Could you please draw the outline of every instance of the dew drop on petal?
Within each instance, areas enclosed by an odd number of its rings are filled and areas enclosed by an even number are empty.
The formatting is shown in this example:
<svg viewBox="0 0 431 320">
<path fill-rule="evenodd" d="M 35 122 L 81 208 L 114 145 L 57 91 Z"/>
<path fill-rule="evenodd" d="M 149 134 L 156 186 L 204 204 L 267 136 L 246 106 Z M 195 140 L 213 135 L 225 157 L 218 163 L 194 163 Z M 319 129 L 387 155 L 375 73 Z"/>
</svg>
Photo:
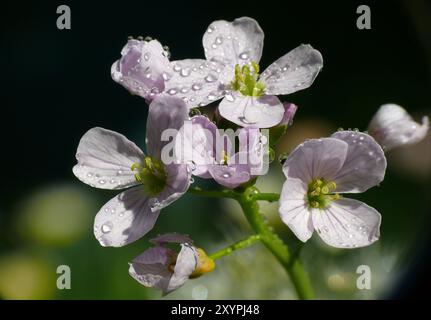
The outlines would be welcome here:
<svg viewBox="0 0 431 320">
<path fill-rule="evenodd" d="M 107 222 L 105 222 L 101 227 L 101 232 L 105 234 L 106 234 L 112 231 L 113 225 L 113 223 L 109 221 Z"/>
<path fill-rule="evenodd" d="M 224 178 L 229 178 L 232 176 L 230 174 L 226 172 L 227 173 L 223 173 L 222 176 Z"/>
<path fill-rule="evenodd" d="M 201 89 L 201 86 L 197 84 L 193 84 L 192 86 L 192 90 L 197 91 Z"/>
<path fill-rule="evenodd" d="M 99 183 L 99 184 L 103 185 L 107 182 L 106 181 L 102 179 L 98 181 Z"/>
<path fill-rule="evenodd" d="M 247 52 L 244 52 L 240 54 L 239 57 L 240 59 L 245 60 L 249 58 L 249 56 Z"/>
<path fill-rule="evenodd" d="M 177 92 L 178 91 L 174 89 L 170 89 L 169 91 L 168 89 L 168 93 L 171 95 L 175 95 Z"/>
<path fill-rule="evenodd" d="M 213 76 L 215 75 L 210 74 L 209 75 L 205 77 L 205 81 L 209 83 L 215 82 L 217 79 L 217 77 Z"/>
</svg>

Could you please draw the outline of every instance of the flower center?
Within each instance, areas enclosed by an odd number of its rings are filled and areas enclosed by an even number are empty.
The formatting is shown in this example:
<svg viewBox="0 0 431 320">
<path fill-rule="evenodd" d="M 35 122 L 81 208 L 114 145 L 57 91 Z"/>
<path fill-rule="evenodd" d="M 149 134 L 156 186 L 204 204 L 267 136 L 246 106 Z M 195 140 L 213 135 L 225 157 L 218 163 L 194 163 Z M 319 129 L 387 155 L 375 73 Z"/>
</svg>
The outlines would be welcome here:
<svg viewBox="0 0 431 320">
<path fill-rule="evenodd" d="M 135 178 L 138 183 L 142 183 L 146 191 L 151 195 L 155 195 L 161 192 L 164 188 L 167 180 L 167 176 L 164 164 L 159 160 L 154 159 L 150 156 L 146 156 L 142 164 L 140 163 L 135 163 L 131 166 L 131 170 L 135 173 Z"/>
<path fill-rule="evenodd" d="M 243 65 L 242 68 L 237 64 L 235 67 L 235 77 L 231 84 L 232 89 L 241 93 L 245 96 L 252 96 L 257 97 L 261 96 L 264 92 L 265 88 L 265 83 L 258 81 L 259 75 L 259 66 L 254 60 L 251 64 L 251 69 L 249 65 Z"/>
<path fill-rule="evenodd" d="M 311 181 L 308 186 L 307 197 L 309 207 L 312 208 L 324 209 L 328 206 L 330 202 L 336 200 L 340 198 L 340 195 L 337 193 L 333 193 L 336 189 L 336 183 L 332 181 L 326 181 L 322 178 L 316 178 Z"/>
</svg>

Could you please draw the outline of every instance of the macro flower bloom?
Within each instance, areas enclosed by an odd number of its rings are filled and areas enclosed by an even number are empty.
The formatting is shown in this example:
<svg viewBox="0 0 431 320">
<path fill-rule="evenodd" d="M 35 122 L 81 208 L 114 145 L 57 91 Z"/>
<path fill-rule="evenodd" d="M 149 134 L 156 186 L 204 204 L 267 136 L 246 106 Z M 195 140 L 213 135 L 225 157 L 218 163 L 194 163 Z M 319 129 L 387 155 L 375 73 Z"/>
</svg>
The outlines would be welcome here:
<svg viewBox="0 0 431 320">
<path fill-rule="evenodd" d="M 160 235 L 151 241 L 155 246 L 148 249 L 133 260 L 129 265 L 129 274 L 142 285 L 162 290 L 162 294 L 165 295 L 182 286 L 189 278 L 195 278 L 213 270 L 215 266 L 214 261 L 206 255 L 203 249 L 197 248 L 193 246 L 193 242 L 188 236 L 174 233 L 168 234 Z M 168 244 L 180 244 L 181 248 L 179 253 L 172 249 L 166 246 Z"/>
<path fill-rule="evenodd" d="M 114 81 L 118 82 L 132 93 L 141 96 L 150 102 L 160 93 L 165 89 L 165 80 L 169 78 L 171 68 L 167 52 L 157 40 L 146 41 L 134 39 L 130 39 L 124 47 L 121 52 L 122 57 L 114 63 L 111 68 L 111 75 Z"/>
<path fill-rule="evenodd" d="M 278 124 L 283 119 L 284 109 L 282 104 L 276 95 L 288 94 L 310 87 L 323 65 L 323 60 L 321 54 L 309 45 L 301 45 L 278 59 L 260 74 L 259 62 L 262 54 L 264 34 L 258 23 L 253 18 L 243 17 L 230 22 L 220 20 L 211 23 L 203 37 L 203 44 L 206 60 L 198 59 L 190 59 L 171 62 L 173 70 L 172 76 L 165 84 L 165 92 L 183 98 L 190 107 L 203 106 L 223 98 L 219 106 L 219 111 L 222 116 L 240 126 L 253 126 L 261 128 L 267 128 Z"/>
<path fill-rule="evenodd" d="M 378 240 L 381 215 L 373 208 L 360 201 L 342 197 L 339 193 L 361 193 L 374 186 L 378 185 L 384 178 L 386 167 L 386 159 L 383 151 L 379 144 L 370 136 L 364 133 L 352 131 L 338 131 L 328 138 L 309 140 L 298 146 L 289 156 L 283 166 L 283 171 L 287 179 L 283 186 L 279 204 L 279 211 L 283 221 L 301 241 L 305 242 L 312 236 L 313 230 L 317 231 L 322 240 L 331 246 L 341 248 L 352 248 L 366 246 Z"/>
<path fill-rule="evenodd" d="M 122 189 L 133 187 L 121 193 L 106 203 L 96 215 L 94 226 L 94 233 L 102 246 L 120 247 L 140 238 L 152 229 L 158 217 L 160 210 L 179 198 L 186 192 L 189 186 L 190 174 L 186 164 L 166 164 L 162 162 L 161 151 L 168 142 L 162 141 L 161 136 L 165 129 L 179 129 L 188 118 L 187 108 L 182 100 L 174 97 L 157 96 L 150 105 L 146 131 L 147 156 L 132 142 L 121 134 L 101 128 L 92 128 L 82 137 L 78 147 L 76 157 L 79 163 L 72 168 L 75 176 L 83 182 L 91 186 L 103 189 Z"/>
<path fill-rule="evenodd" d="M 214 123 L 209 120 L 206 116 L 199 115 L 193 117 L 188 127 L 186 125 L 181 129 L 181 133 L 177 135 L 176 142 L 176 149 L 175 153 L 179 162 L 186 163 L 191 167 L 191 171 L 193 175 L 203 178 L 212 178 L 220 184 L 229 188 L 235 188 L 255 177 L 256 175 L 263 174 L 266 137 L 260 133 L 259 128 L 248 127 L 239 129 L 238 134 L 238 152 L 235 152 L 235 133 L 231 130 L 225 132 L 221 132 Z"/>
<path fill-rule="evenodd" d="M 417 143 L 427 135 L 429 128 L 429 119 L 426 115 L 422 119 L 422 124 L 415 122 L 405 109 L 398 105 L 394 104 L 386 104 L 381 106 L 370 122 L 368 129 L 369 134 L 373 136 L 378 143 L 387 151 L 391 149 L 399 146 Z"/>
</svg>

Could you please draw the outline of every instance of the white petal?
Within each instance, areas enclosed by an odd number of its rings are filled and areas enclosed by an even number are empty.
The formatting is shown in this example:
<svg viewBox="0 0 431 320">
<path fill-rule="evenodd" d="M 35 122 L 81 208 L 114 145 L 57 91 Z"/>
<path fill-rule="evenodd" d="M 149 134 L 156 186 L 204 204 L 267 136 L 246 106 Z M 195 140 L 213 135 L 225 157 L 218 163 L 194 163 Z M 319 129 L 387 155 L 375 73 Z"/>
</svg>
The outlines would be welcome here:
<svg viewBox="0 0 431 320">
<path fill-rule="evenodd" d="M 207 166 L 213 162 L 211 160 L 213 155 L 215 146 L 215 140 L 218 133 L 216 125 L 206 116 L 199 115 L 194 117 L 181 128 L 180 133 L 176 138 L 175 143 L 175 156 L 178 163 L 188 164 L 193 175 L 205 178 L 211 177 L 209 175 Z"/>
<path fill-rule="evenodd" d="M 224 64 L 213 61 L 209 61 L 197 59 L 188 59 L 184 60 L 174 61 L 171 63 L 173 71 L 172 76 L 165 84 L 165 93 L 183 99 L 189 108 L 201 107 L 211 103 L 223 97 L 226 86 L 231 82 L 234 77 L 234 70 L 231 66 L 226 68 Z"/>
<path fill-rule="evenodd" d="M 342 140 L 348 144 L 347 155 L 344 163 L 342 167 L 334 178 L 337 185 L 336 191 L 343 193 L 356 193 L 363 192 L 368 189 L 379 184 L 384 178 L 386 167 L 386 159 L 382 149 L 376 141 L 370 136 L 364 133 L 351 131 L 340 131 L 333 134 L 331 137 Z"/>
<path fill-rule="evenodd" d="M 100 210 L 96 216 L 94 224 L 94 234 L 102 246 L 120 247 L 132 242 L 142 237 L 152 229 L 159 215 L 159 210 L 153 211 L 149 204 L 149 198 L 141 187 L 137 187 L 127 190 L 121 193 L 106 203 Z"/>
<path fill-rule="evenodd" d="M 171 276 L 171 272 L 168 271 L 168 267 L 169 259 L 177 254 L 173 250 L 163 247 L 156 247 L 152 248 L 149 248 L 133 260 L 129 265 L 129 274 L 136 280 L 143 285 L 147 287 L 162 289 L 167 285 Z"/>
<path fill-rule="evenodd" d="M 275 95 L 288 94 L 308 88 L 313 82 L 323 65 L 323 59 L 319 51 L 315 50 L 309 45 L 305 45 L 303 44 L 294 49 L 270 65 L 261 75 L 261 79 L 266 85 L 266 93 Z"/>
<path fill-rule="evenodd" d="M 422 120 L 422 124 L 415 122 L 405 109 L 398 105 L 394 104 L 386 104 L 381 106 L 371 121 L 368 130 L 371 135 L 384 147 L 386 151 L 399 146 L 417 143 L 425 137 L 429 129 L 429 119 L 425 116 Z"/>
<path fill-rule="evenodd" d="M 306 141 L 297 147 L 289 156 L 283 166 L 283 171 L 287 178 L 298 178 L 308 184 L 308 183 L 317 178 L 323 178 L 327 181 L 332 181 L 343 164 L 346 157 L 348 144 L 338 139 L 330 138 L 324 138 L 322 139 L 314 139 Z"/>
<path fill-rule="evenodd" d="M 184 124 L 184 121 L 189 119 L 187 108 L 183 100 L 177 97 L 158 95 L 151 103 L 149 107 L 149 114 L 147 120 L 146 133 L 147 151 L 150 156 L 160 159 L 163 147 L 169 143 L 169 141 L 162 141 L 162 135 L 164 131 L 170 129 L 179 131 Z"/>
<path fill-rule="evenodd" d="M 237 64 L 241 65 L 250 63 L 252 61 L 259 63 L 262 54 L 264 34 L 258 23 L 254 19 L 247 17 L 242 17 L 229 22 L 223 20 L 215 21 L 209 26 L 203 37 L 203 44 L 207 60 L 219 61 L 232 66 Z"/>
<path fill-rule="evenodd" d="M 136 184 L 134 174 L 131 170 L 132 163 L 140 163 L 144 156 L 143 152 L 132 142 L 122 135 L 116 132 L 97 127 L 89 130 L 81 139 L 78 147 L 76 157 L 79 163 L 72 168 L 75 176 L 83 182 L 92 186 L 104 189 L 122 189 Z"/>
<path fill-rule="evenodd" d="M 307 207 L 306 199 L 305 199 L 307 192 L 307 184 L 298 179 L 288 178 L 284 184 L 281 194 L 279 204 L 279 211 L 282 221 L 289 226 L 292 231 L 301 241 L 306 242 L 311 237 L 314 230 L 310 212 Z"/>
<path fill-rule="evenodd" d="M 139 41 L 132 38 L 124 47 L 121 52 L 122 58 L 114 63 L 111 68 L 111 73 L 113 80 L 119 83 L 132 93 L 143 97 L 151 101 L 158 93 L 163 91 L 164 87 L 165 77 L 169 76 L 171 72 L 169 61 L 165 54 L 162 45 L 156 40 L 148 41 Z"/>
<path fill-rule="evenodd" d="M 315 229 L 325 243 L 334 247 L 341 248 L 353 248 L 367 246 L 378 240 L 381 217 L 379 213 L 373 208 L 359 201 L 351 199 L 343 198 L 333 201 L 325 210 L 313 209 L 312 218 Z"/>
<path fill-rule="evenodd" d="M 189 187 L 190 183 L 191 174 L 190 170 L 187 165 L 183 164 L 172 164 L 164 166 L 167 174 L 167 179 L 165 188 L 150 201 L 150 204 L 153 210 L 159 210 L 169 205 L 178 199 L 186 192 Z"/>
<path fill-rule="evenodd" d="M 226 96 L 220 103 L 219 108 L 220 115 L 232 122 L 243 127 L 252 126 L 262 128 L 268 128 L 277 125 L 282 120 L 284 113 L 284 109 L 283 105 L 277 97 L 265 95 L 260 97 L 244 96 L 240 93 L 234 92 Z"/>
<path fill-rule="evenodd" d="M 186 244 L 182 244 L 180 253 L 178 254 L 177 261 L 175 265 L 174 272 L 169 282 L 167 287 L 163 291 L 163 296 L 181 286 L 188 280 L 190 275 L 194 272 L 198 264 L 198 254 L 196 250 L 193 246 Z"/>
</svg>

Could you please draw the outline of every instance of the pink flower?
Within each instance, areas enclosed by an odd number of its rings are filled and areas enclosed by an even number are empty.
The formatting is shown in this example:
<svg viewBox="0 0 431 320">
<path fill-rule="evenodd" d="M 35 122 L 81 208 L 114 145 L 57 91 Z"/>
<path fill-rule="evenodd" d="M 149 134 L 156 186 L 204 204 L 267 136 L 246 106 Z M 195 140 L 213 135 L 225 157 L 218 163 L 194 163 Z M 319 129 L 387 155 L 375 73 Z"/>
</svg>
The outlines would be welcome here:
<svg viewBox="0 0 431 320">
<path fill-rule="evenodd" d="M 381 216 L 375 209 L 358 200 L 344 198 L 339 194 L 346 193 L 359 193 L 379 184 L 384 178 L 386 167 L 386 160 L 382 149 L 373 138 L 364 133 L 349 131 L 342 131 L 334 133 L 330 138 L 309 140 L 298 146 L 289 156 L 283 166 L 283 171 L 287 179 L 283 186 L 279 206 L 279 211 L 283 221 L 301 241 L 306 242 L 316 230 L 323 241 L 332 246 L 340 248 L 352 248 L 370 245 L 378 239 Z"/>
</svg>

